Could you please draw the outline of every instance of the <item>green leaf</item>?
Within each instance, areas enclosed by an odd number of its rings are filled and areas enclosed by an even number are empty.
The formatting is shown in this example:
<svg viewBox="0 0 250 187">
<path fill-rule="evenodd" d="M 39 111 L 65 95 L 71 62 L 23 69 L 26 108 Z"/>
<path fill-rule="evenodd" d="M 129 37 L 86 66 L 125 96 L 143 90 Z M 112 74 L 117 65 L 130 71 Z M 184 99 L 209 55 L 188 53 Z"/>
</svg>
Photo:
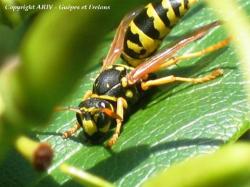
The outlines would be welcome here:
<svg viewBox="0 0 250 187">
<path fill-rule="evenodd" d="M 161 72 L 159 76 L 171 74 L 188 77 L 194 77 L 203 75 L 218 67 L 223 68 L 225 73 L 223 77 L 203 84 L 193 85 L 183 83 L 167 85 L 154 89 L 143 98 L 137 105 L 134 112 L 125 123 L 123 130 L 118 141 L 110 151 L 101 145 L 91 145 L 87 143 L 81 131 L 75 136 L 66 140 L 61 138 L 61 133 L 71 127 L 75 120 L 75 114 L 68 112 L 57 113 L 46 129 L 36 129 L 33 136 L 42 141 L 48 141 L 52 146 L 55 152 L 54 163 L 46 174 L 34 173 L 27 163 L 13 152 L 1 168 L 0 185 L 23 186 L 33 185 L 40 186 L 76 186 L 77 184 L 58 170 L 59 165 L 65 162 L 88 171 L 114 183 L 119 186 L 134 186 L 140 184 L 156 172 L 195 155 L 210 153 L 214 151 L 221 145 L 228 142 L 233 142 L 249 128 L 247 113 L 249 109 L 246 103 L 246 93 L 243 88 L 246 83 L 242 78 L 239 69 L 239 61 L 232 47 L 229 46 L 214 53 L 181 63 L 177 67 Z M 168 44 L 199 27 L 217 20 L 212 10 L 199 3 L 184 17 L 165 40 L 163 46 Z M 91 60 L 97 65 L 92 71 L 85 75 L 75 93 L 62 105 L 77 106 L 85 92 L 92 88 L 93 81 L 97 75 L 100 67 L 99 63 L 101 59 L 107 52 L 113 35 L 109 34 L 101 44 Z M 225 38 L 226 34 L 222 27 L 219 27 L 200 40 L 181 50 L 179 54 L 200 50 Z M 250 13 L 250 6 L 245 0 L 240 0 L 241 6 Z"/>
<path fill-rule="evenodd" d="M 167 182 L 168 186 L 175 187 L 212 187 L 210 186 L 217 187 L 225 186 L 230 187 L 238 187 L 249 186 L 250 168 L 249 162 L 250 160 L 249 154 L 250 154 L 250 143 L 237 143 L 233 144 L 224 146 L 213 154 L 204 155 L 195 157 L 186 161 L 180 163 L 173 166 L 169 169 L 165 171 L 159 173 L 155 176 L 146 181 L 142 186 L 145 187 L 165 187 Z M 201 170 L 201 164 L 202 166 L 202 173 Z"/>
</svg>

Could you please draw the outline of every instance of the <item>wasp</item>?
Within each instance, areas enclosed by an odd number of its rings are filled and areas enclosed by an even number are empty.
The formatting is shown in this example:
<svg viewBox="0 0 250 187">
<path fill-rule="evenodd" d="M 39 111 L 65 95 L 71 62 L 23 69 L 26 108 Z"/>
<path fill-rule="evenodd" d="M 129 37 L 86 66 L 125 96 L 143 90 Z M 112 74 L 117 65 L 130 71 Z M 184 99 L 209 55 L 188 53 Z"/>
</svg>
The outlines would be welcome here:
<svg viewBox="0 0 250 187">
<path fill-rule="evenodd" d="M 222 69 L 217 69 L 202 77 L 194 78 L 179 77 L 172 75 L 160 78 L 152 79 L 150 75 L 162 69 L 175 65 L 181 61 L 187 59 L 201 56 L 219 49 L 229 44 L 230 38 L 225 39 L 200 51 L 179 56 L 175 56 L 176 52 L 191 43 L 203 37 L 212 29 L 219 25 L 218 21 L 211 23 L 196 30 L 190 35 L 183 38 L 171 46 L 162 50 L 156 52 L 165 36 L 169 33 L 171 29 L 177 22 L 196 1 L 194 0 L 162 0 L 159 2 L 150 3 L 143 8 L 128 14 L 123 18 L 118 27 L 110 48 L 106 57 L 103 61 L 103 65 L 100 73 L 94 82 L 93 87 L 91 91 L 87 91 L 78 107 L 68 107 L 65 109 L 76 112 L 76 117 L 77 121 L 75 126 L 63 133 L 63 137 L 67 138 L 74 134 L 78 129 L 83 128 L 84 133 L 89 140 L 93 142 L 98 142 L 110 129 L 115 124 L 115 129 L 111 138 L 106 143 L 110 147 L 116 143 L 122 128 L 123 121 L 127 113 L 143 95 L 149 88 L 175 82 L 201 83 L 212 80 L 223 74 Z M 116 60 L 121 57 L 130 65 L 115 64 Z"/>
</svg>

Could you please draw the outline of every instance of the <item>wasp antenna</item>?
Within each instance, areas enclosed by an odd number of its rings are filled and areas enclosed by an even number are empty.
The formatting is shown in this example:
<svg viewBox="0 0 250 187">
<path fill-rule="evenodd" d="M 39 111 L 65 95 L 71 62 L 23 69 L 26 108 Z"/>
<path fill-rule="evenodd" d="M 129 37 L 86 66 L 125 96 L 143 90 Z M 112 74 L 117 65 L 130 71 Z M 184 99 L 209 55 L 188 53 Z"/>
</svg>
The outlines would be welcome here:
<svg viewBox="0 0 250 187">
<path fill-rule="evenodd" d="M 56 107 L 55 110 L 56 112 L 65 111 L 70 111 L 75 112 L 79 114 L 82 114 L 82 111 L 77 107 L 73 107 L 67 106 L 69 107 Z"/>
</svg>

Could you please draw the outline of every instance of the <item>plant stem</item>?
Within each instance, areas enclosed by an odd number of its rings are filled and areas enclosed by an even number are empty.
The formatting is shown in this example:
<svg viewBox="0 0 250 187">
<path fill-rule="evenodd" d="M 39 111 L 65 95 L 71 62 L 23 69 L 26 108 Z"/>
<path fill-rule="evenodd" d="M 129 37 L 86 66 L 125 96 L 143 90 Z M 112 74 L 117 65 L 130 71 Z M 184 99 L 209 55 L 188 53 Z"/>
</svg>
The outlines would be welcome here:
<svg viewBox="0 0 250 187">
<path fill-rule="evenodd" d="M 114 187 L 114 185 L 98 177 L 84 171 L 74 167 L 67 164 L 63 164 L 60 166 L 60 170 L 65 173 L 69 175 L 74 179 L 81 184 L 85 186 L 92 187 Z"/>
<path fill-rule="evenodd" d="M 15 145 L 16 148 L 24 157 L 25 158 L 38 170 L 42 171 L 47 169 L 51 162 L 53 156 L 53 152 L 49 144 L 45 143 L 39 143 L 32 140 L 27 137 L 23 136 L 19 136 L 16 140 Z"/>
</svg>

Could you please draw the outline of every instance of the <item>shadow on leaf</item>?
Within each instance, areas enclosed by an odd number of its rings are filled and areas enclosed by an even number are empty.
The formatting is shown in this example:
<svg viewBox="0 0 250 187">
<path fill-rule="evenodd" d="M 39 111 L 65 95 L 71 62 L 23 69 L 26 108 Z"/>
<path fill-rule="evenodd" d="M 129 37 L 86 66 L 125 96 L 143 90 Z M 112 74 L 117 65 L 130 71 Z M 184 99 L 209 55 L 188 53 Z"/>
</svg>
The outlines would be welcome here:
<svg viewBox="0 0 250 187">
<path fill-rule="evenodd" d="M 217 139 L 199 138 L 201 139 L 185 139 L 181 140 L 162 143 L 156 145 L 152 147 L 148 145 L 142 145 L 135 147 L 129 148 L 118 153 L 111 151 L 111 156 L 108 158 L 98 163 L 92 168 L 87 171 L 89 172 L 113 182 L 121 178 L 139 165 L 151 155 L 156 153 L 160 151 L 171 149 L 176 149 L 181 147 L 185 147 L 197 145 L 204 146 L 218 146 L 224 143 L 224 140 Z"/>
</svg>

